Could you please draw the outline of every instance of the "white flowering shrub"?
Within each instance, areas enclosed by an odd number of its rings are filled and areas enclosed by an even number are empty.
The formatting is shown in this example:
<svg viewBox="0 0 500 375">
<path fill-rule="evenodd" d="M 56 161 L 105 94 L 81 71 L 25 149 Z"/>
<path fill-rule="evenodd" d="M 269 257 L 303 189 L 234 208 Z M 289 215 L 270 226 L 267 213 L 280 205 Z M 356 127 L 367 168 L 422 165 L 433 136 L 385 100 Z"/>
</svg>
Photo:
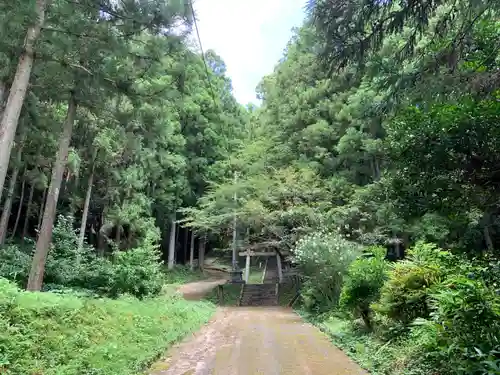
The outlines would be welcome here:
<svg viewBox="0 0 500 375">
<path fill-rule="evenodd" d="M 306 278 L 302 291 L 302 298 L 304 306 L 307 310 L 317 313 L 325 312 L 338 305 L 344 277 L 347 273 L 348 268 L 351 263 L 362 251 L 362 247 L 358 244 L 347 240 L 339 234 L 326 231 L 321 231 L 304 237 L 297 241 L 294 251 L 294 259 L 300 267 Z"/>
</svg>

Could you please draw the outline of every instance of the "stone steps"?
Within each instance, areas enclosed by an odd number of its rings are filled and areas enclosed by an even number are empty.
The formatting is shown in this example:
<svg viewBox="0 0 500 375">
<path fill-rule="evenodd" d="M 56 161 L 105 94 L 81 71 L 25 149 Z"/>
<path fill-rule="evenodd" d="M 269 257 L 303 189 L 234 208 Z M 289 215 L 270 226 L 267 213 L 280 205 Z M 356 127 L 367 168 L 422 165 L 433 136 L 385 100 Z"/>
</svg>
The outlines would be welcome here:
<svg viewBox="0 0 500 375">
<path fill-rule="evenodd" d="M 276 284 L 245 284 L 241 293 L 239 305 L 242 306 L 276 306 L 278 303 L 278 297 L 276 293 Z"/>
</svg>

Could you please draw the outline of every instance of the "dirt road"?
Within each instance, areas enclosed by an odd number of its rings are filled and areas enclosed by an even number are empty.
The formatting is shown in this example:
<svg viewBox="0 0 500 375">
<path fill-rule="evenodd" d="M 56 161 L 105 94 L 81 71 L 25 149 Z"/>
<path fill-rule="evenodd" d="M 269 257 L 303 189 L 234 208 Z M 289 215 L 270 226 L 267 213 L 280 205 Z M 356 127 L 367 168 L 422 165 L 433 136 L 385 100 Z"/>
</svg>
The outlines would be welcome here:
<svg viewBox="0 0 500 375">
<path fill-rule="evenodd" d="M 219 309 L 212 321 L 199 332 L 172 349 L 167 359 L 156 364 L 151 370 L 150 375 L 354 375 L 363 375 L 367 374 L 350 360 L 345 354 L 332 345 L 324 334 L 310 324 L 304 323 L 291 309 L 277 308 L 234 308 Z"/>
</svg>

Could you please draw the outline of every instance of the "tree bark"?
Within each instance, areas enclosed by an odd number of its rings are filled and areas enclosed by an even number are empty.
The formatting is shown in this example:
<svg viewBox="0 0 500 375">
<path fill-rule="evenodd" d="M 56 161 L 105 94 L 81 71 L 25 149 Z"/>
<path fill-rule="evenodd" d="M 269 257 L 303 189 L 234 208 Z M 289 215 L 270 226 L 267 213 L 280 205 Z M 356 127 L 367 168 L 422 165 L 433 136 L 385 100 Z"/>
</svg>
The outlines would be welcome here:
<svg viewBox="0 0 500 375">
<path fill-rule="evenodd" d="M 45 20 L 46 0 L 36 0 L 35 5 L 36 21 L 28 28 L 24 43 L 24 50 L 20 57 L 4 111 L 0 123 L 0 195 L 3 190 L 4 185 L 9 163 L 12 146 L 16 131 L 20 114 L 29 84 L 34 58 L 34 46 L 40 34 L 41 28 Z"/>
<path fill-rule="evenodd" d="M 491 237 L 488 225 L 485 225 L 483 229 L 483 233 L 486 244 L 489 251 L 493 251 L 494 249 L 494 245 L 492 240 Z"/>
<path fill-rule="evenodd" d="M 375 181 L 381 180 L 380 179 L 381 175 L 380 170 L 380 163 L 377 157 L 378 156 L 374 156 L 374 160 L 375 176 Z"/>
<path fill-rule="evenodd" d="M 118 250 L 122 249 L 121 248 L 120 243 L 121 245 L 121 238 L 122 226 L 123 225 L 120 224 L 116 225 L 116 231 L 115 242 Z"/>
<path fill-rule="evenodd" d="M 78 190 L 80 181 L 80 177 L 79 173 L 76 173 L 75 176 L 74 183 L 69 193 L 73 195 L 74 199 L 71 200 L 70 207 L 70 214 L 74 219 L 77 206 L 78 205 L 74 202 L 78 200 L 74 198 L 78 196 Z"/>
<path fill-rule="evenodd" d="M 38 215 L 37 232 L 39 233 L 42 221 L 44 208 L 47 194 L 47 188 L 45 188 L 43 194 L 41 202 L 40 201 L 40 206 Z M 38 238 L 38 235 L 37 236 Z"/>
<path fill-rule="evenodd" d="M 4 205 L 0 222 L 0 245 L 3 245 L 7 236 L 8 224 L 11 212 L 13 198 L 19 172 L 19 167 L 21 162 L 23 143 L 21 143 L 19 147 L 16 159 L 17 163 L 13 170 L 6 199 Z"/>
<path fill-rule="evenodd" d="M 27 233 L 28 225 L 30 217 L 33 198 L 35 188 L 35 184 L 33 182 L 30 187 L 30 189 L 28 201 L 27 208 L 24 221 L 22 234 L 21 241 L 23 244 Z"/>
<path fill-rule="evenodd" d="M 4 104 L 6 93 L 6 86 L 5 82 L 1 81 L 0 82 L 0 121 L 1 121 L 3 113 L 4 108 Z"/>
<path fill-rule="evenodd" d="M 189 260 L 188 244 L 189 238 L 189 232 L 188 228 L 184 228 L 184 239 L 183 243 L 184 259 L 184 264 L 187 264 Z"/>
<path fill-rule="evenodd" d="M 25 184 L 26 180 L 25 176 L 23 176 L 20 199 L 18 208 L 15 222 L 11 236 L 12 240 L 15 236 L 19 222 L 22 209 L 23 205 L 25 189 Z"/>
<path fill-rule="evenodd" d="M 93 182 L 95 169 L 95 156 L 92 166 L 91 173 L 89 177 L 88 184 L 82 217 L 80 231 L 79 235 L 78 248 L 80 250 L 82 250 L 85 237 L 85 232 L 88 215 L 89 207 L 91 198 Z"/>
<path fill-rule="evenodd" d="M 208 235 L 204 234 L 203 238 L 200 239 L 199 246 L 199 267 L 203 272 L 204 267 L 205 253 L 205 249 L 207 236 Z"/>
<path fill-rule="evenodd" d="M 59 143 L 59 147 L 54 164 L 46 201 L 41 228 L 37 241 L 27 286 L 27 290 L 33 291 L 37 291 L 41 290 L 43 279 L 46 259 L 51 241 L 54 221 L 55 217 L 58 198 L 64 171 L 67 160 L 68 151 L 72 133 L 73 126 L 76 118 L 77 104 L 75 98 L 75 93 L 71 92 L 68 104 L 67 116 L 63 127 L 63 131 Z"/>
<path fill-rule="evenodd" d="M 194 256 L 195 238 L 195 234 L 193 230 L 191 237 L 190 250 L 190 255 L 189 262 L 191 271 L 195 270 L 194 269 Z"/>
<path fill-rule="evenodd" d="M 171 223 L 170 236 L 169 248 L 168 255 L 168 269 L 171 270 L 174 268 L 175 252 L 176 229 L 176 217 L 175 212 Z"/>
</svg>

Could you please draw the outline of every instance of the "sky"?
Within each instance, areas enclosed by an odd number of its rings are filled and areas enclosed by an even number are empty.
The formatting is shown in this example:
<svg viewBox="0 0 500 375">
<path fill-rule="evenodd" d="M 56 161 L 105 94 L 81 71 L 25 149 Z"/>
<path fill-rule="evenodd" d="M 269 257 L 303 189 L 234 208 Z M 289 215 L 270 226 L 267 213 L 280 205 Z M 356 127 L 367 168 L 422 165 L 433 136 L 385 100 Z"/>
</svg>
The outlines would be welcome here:
<svg viewBox="0 0 500 375">
<path fill-rule="evenodd" d="M 255 93 L 255 89 L 262 77 L 272 72 L 279 59 L 282 57 L 284 49 L 292 34 L 291 29 L 301 25 L 304 18 L 304 10 L 305 0 L 195 0 L 194 6 L 197 16 L 201 42 L 204 50 L 212 49 L 225 61 L 227 68 L 227 75 L 231 78 L 236 99 L 242 104 L 258 103 Z"/>
</svg>

